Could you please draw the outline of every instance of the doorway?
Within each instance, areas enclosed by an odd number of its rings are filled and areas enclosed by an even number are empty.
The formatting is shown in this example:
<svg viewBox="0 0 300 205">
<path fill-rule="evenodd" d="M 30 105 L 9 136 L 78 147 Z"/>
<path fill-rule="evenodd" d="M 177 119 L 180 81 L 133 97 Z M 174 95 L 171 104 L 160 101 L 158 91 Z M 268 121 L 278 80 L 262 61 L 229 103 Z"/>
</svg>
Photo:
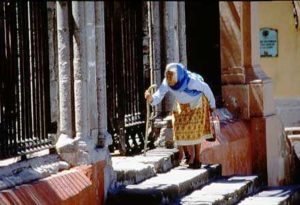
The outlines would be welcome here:
<svg viewBox="0 0 300 205">
<path fill-rule="evenodd" d="M 190 71 L 198 73 L 203 76 L 205 82 L 209 84 L 215 96 L 216 100 L 217 107 L 220 107 L 222 103 L 221 90 L 221 76 L 220 53 L 220 33 L 219 10 L 219 1 L 186 1 L 185 5 L 186 17 L 186 28 L 187 50 L 187 56 L 188 68 Z"/>
</svg>

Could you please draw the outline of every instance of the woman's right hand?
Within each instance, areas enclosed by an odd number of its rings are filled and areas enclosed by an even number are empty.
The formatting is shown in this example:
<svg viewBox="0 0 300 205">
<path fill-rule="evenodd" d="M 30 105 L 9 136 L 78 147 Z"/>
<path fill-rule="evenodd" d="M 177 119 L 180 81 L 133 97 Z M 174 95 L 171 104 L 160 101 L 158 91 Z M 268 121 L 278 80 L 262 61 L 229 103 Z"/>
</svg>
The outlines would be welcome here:
<svg viewBox="0 0 300 205">
<path fill-rule="evenodd" d="M 153 101 L 153 97 L 152 96 L 148 90 L 146 90 L 144 94 L 145 98 L 148 103 L 151 103 Z"/>
</svg>

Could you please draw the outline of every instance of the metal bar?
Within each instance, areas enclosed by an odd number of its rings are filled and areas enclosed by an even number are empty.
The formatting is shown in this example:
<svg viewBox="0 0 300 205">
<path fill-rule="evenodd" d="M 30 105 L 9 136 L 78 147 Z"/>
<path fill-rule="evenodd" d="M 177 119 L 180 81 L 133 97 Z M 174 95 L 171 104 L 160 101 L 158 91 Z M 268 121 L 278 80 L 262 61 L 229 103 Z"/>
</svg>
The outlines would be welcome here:
<svg viewBox="0 0 300 205">
<path fill-rule="evenodd" d="M 27 30 L 25 29 L 24 28 L 24 17 L 23 19 L 24 14 L 25 6 L 23 2 L 19 2 L 19 17 L 18 15 L 19 23 L 19 52 L 20 58 L 19 56 L 20 61 L 19 70 L 20 75 L 19 79 L 19 83 L 20 91 L 19 89 L 20 95 L 19 99 L 20 103 L 20 133 L 18 141 L 19 144 L 23 139 L 24 141 L 26 136 L 25 127 L 25 113 L 24 115 L 25 105 L 24 98 L 25 92 L 23 84 L 24 80 L 24 37 L 23 33 Z M 18 151 L 21 151 L 21 147 L 18 147 Z"/>
<path fill-rule="evenodd" d="M 48 29 L 42 29 L 43 33 L 42 32 L 43 40 L 42 44 L 43 46 L 43 66 L 44 92 L 44 102 L 45 100 L 44 107 L 45 105 L 44 110 L 45 125 L 44 123 L 45 129 L 45 135 L 44 137 L 48 139 L 47 134 L 51 125 L 51 121 L 50 102 L 50 85 L 49 66 L 49 53 L 48 55 L 49 50 L 48 43 Z M 47 13 L 47 4 L 46 2 L 42 2 L 42 9 L 41 13 L 42 17 L 42 22 L 43 28 L 48 28 L 48 24 L 47 22 L 48 20 L 47 15 L 42 15 L 46 13 Z"/>
<path fill-rule="evenodd" d="M 133 64 L 132 66 L 135 71 L 133 75 L 134 81 L 134 96 L 135 108 L 134 112 L 136 113 L 140 111 L 139 108 L 138 103 L 139 105 L 138 98 L 139 88 L 137 83 L 139 80 L 139 72 L 140 72 L 136 63 L 137 58 L 135 50 L 136 44 L 136 40 L 137 40 L 135 36 L 136 26 L 134 16 L 135 10 L 133 10 L 131 16 L 132 21 L 130 25 L 132 25 L 131 33 L 132 37 L 132 56 L 134 59 Z"/>
<path fill-rule="evenodd" d="M 10 21 L 11 15 L 11 7 L 9 3 L 6 3 L 5 8 L 6 31 L 5 35 L 6 53 L 6 58 L 5 75 L 4 84 L 5 88 L 4 89 L 4 97 L 5 95 L 4 102 L 4 116 L 5 118 L 3 126 L 5 131 L 4 144 L 4 148 L 5 152 L 4 155 L 5 157 L 9 155 L 9 151 L 8 146 L 10 139 L 10 126 L 9 128 L 10 118 L 9 114 L 10 94 L 8 93 L 9 87 L 9 83 L 10 73 L 9 73 L 11 65 L 11 47 L 10 43 L 11 33 L 11 29 L 10 24 L 11 26 L 11 19 Z"/>
<path fill-rule="evenodd" d="M 45 127 L 44 108 L 44 83 L 44 74 L 43 69 L 42 55 L 44 51 L 42 43 L 42 37 L 43 39 L 42 30 L 42 26 L 41 15 L 42 17 L 41 10 L 41 6 L 42 8 L 41 2 L 36 2 L 36 6 L 37 24 L 37 46 L 39 51 L 37 55 L 38 59 L 38 63 L 37 67 L 39 75 L 39 90 L 40 96 L 39 94 L 40 100 L 39 110 L 40 116 L 40 129 L 41 131 L 39 136 L 38 137 L 39 140 L 43 140 L 45 135 L 46 135 L 45 131 Z"/>
<path fill-rule="evenodd" d="M 134 107 L 133 111 L 134 113 L 138 113 L 139 112 L 138 103 L 137 93 L 139 92 L 139 88 L 138 88 L 136 83 L 139 79 L 138 78 L 138 73 L 140 72 L 136 66 L 135 46 L 135 44 L 136 40 L 134 34 L 135 27 L 136 25 L 134 23 L 133 14 L 135 11 L 136 10 L 132 10 L 130 18 L 130 25 L 129 23 L 131 30 L 131 40 L 132 44 L 131 47 L 132 65 L 131 65 L 134 72 L 132 78 L 135 80 L 132 82 L 133 86 L 133 94 L 134 92 L 133 99 Z"/>
<path fill-rule="evenodd" d="M 25 100 L 24 98 L 25 104 L 25 115 L 26 121 L 25 126 L 26 134 L 26 138 L 28 138 L 32 136 L 32 131 L 31 112 L 31 102 L 30 97 L 31 99 L 30 79 L 30 70 L 29 49 L 29 45 L 28 38 L 29 40 L 28 29 L 28 12 L 27 5 L 26 3 L 23 5 L 26 5 L 24 11 L 22 18 L 24 19 L 24 28 L 23 32 L 24 40 L 24 54 L 23 52 L 24 58 L 24 82 L 23 86 L 25 87 Z"/>
<path fill-rule="evenodd" d="M 3 122 L 4 120 L 5 119 L 3 115 L 4 115 L 3 111 L 4 107 L 4 94 L 3 96 L 4 88 L 4 83 L 5 75 L 4 77 L 5 72 L 4 71 L 6 58 L 5 60 L 5 38 L 4 33 L 5 35 L 4 14 L 4 2 L 1 2 L 0 5 L 0 132 L 2 136 L 4 134 Z M 4 136 L 1 137 L 0 142 L 0 148 L 3 150 L 3 140 Z M 0 151 L 0 157 L 1 159 L 3 155 L 3 151 Z"/>
<path fill-rule="evenodd" d="M 11 80 L 10 83 L 11 91 L 10 89 L 11 101 L 9 106 L 10 124 L 11 128 L 10 145 L 10 155 L 14 155 L 16 152 L 16 136 L 17 138 L 16 131 L 16 121 L 17 117 L 16 113 L 16 107 L 17 97 L 16 88 L 18 83 L 17 78 L 17 71 L 18 67 L 17 60 L 18 59 L 17 54 L 17 26 L 16 15 L 17 15 L 16 11 L 17 7 L 16 6 L 16 2 L 12 2 L 11 23 L 12 28 L 11 31 L 11 56 L 13 60 L 11 62 L 11 67 L 10 71 L 11 77 L 10 75 Z"/>
<path fill-rule="evenodd" d="M 30 44 L 29 49 L 30 64 L 30 69 L 31 83 L 30 81 L 32 91 L 31 100 L 32 114 L 31 112 L 32 119 L 31 117 L 32 123 L 32 135 L 33 137 L 37 136 L 37 130 L 36 130 L 38 119 L 37 121 L 36 110 L 36 94 L 35 89 L 36 85 L 35 80 L 35 72 L 34 53 L 34 46 L 35 48 L 34 39 L 34 34 L 33 25 L 35 21 L 34 17 L 33 6 L 33 2 L 29 2 L 29 5 L 27 10 L 29 9 L 28 13 L 29 15 L 29 19 L 28 28 L 29 36 L 28 40 Z"/>
<path fill-rule="evenodd" d="M 126 25 L 127 25 L 128 29 L 128 36 L 129 40 L 128 41 L 130 42 L 128 46 L 128 50 L 129 56 L 128 60 L 129 62 L 129 69 L 130 77 L 129 75 L 130 81 L 130 100 L 129 102 L 131 106 L 130 108 L 130 112 L 133 116 L 136 111 L 135 106 L 135 101 L 134 99 L 135 95 L 135 91 L 134 84 L 135 80 L 134 76 L 136 71 L 133 66 L 134 58 L 133 60 L 132 49 L 132 44 L 131 19 L 131 10 L 130 7 L 127 14 L 128 16 L 128 21 Z"/>
<path fill-rule="evenodd" d="M 17 24 L 16 22 L 17 28 L 17 36 L 16 43 L 17 41 L 16 56 L 16 80 L 15 84 L 16 94 L 15 92 L 16 99 L 15 110 L 16 114 L 15 119 L 16 117 L 16 134 L 15 139 L 16 137 L 15 146 L 15 152 L 17 155 L 18 149 L 18 144 L 21 134 L 21 129 L 20 110 L 20 84 L 20 50 L 18 49 L 20 46 L 20 18 L 19 20 L 21 13 L 20 2 L 17 2 L 17 14 L 16 18 Z"/>
<path fill-rule="evenodd" d="M 35 4 L 36 2 L 30 2 L 31 4 L 31 25 L 32 33 L 31 31 L 32 37 L 31 36 L 32 44 L 31 51 L 32 55 L 32 63 L 33 89 L 34 97 L 33 104 L 34 113 L 35 133 L 34 137 L 39 138 L 41 134 L 40 125 L 40 109 L 39 111 L 40 103 L 40 96 L 39 83 L 40 77 L 38 69 L 38 53 L 39 51 L 37 39 L 37 28 L 38 24 L 37 19 L 37 11 L 36 13 L 37 8 Z"/>
<path fill-rule="evenodd" d="M 10 63 L 10 52 L 9 39 L 10 27 L 9 29 L 10 21 L 10 16 L 9 18 L 10 11 L 9 7 L 6 3 L 5 8 L 5 21 L 6 25 L 5 34 L 5 41 L 6 47 L 5 45 L 6 59 L 6 65 L 4 69 L 5 74 L 4 83 L 4 97 L 5 95 L 4 102 L 4 108 L 3 112 L 4 116 L 4 121 L 2 126 L 3 126 L 5 133 L 3 139 L 3 144 L 4 156 L 6 156 L 8 152 L 8 148 L 7 145 L 9 137 L 8 138 L 9 132 L 8 122 L 9 120 L 7 115 L 8 107 L 7 109 L 8 99 L 7 94 L 8 86 L 8 82 L 9 72 L 8 74 Z"/>
<path fill-rule="evenodd" d="M 124 52 L 125 58 L 125 67 L 124 67 L 126 75 L 126 88 L 125 88 L 127 93 L 126 98 L 125 104 L 127 108 L 128 109 L 124 112 L 127 114 L 128 114 L 132 115 L 132 106 L 131 95 L 132 97 L 131 83 L 132 79 L 129 77 L 131 77 L 130 60 L 131 56 L 130 55 L 130 40 L 129 42 L 130 31 L 128 26 L 129 16 L 129 9 L 126 3 L 124 5 L 124 22 L 125 20 L 124 31 L 125 31 L 123 35 L 125 35 L 125 54 Z"/>
</svg>

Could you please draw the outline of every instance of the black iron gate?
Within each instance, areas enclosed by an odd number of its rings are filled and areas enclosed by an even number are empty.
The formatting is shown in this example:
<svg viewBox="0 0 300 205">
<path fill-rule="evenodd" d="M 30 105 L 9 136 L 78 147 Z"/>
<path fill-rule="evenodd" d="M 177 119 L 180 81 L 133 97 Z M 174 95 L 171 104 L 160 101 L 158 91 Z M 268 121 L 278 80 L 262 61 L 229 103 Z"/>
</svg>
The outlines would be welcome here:
<svg viewBox="0 0 300 205">
<path fill-rule="evenodd" d="M 108 127 L 109 131 L 113 136 L 113 144 L 111 147 L 112 150 L 118 149 L 123 154 L 132 154 L 141 151 L 144 144 L 145 120 L 146 113 L 145 102 L 143 95 L 145 87 L 143 65 L 143 52 L 142 41 L 143 39 L 142 2 L 110 1 L 105 1 L 106 46 L 107 72 L 108 119 Z"/>
<path fill-rule="evenodd" d="M 37 2 L 33 1 L 6 1 L 0 3 L 0 150 L 0 159 L 12 157 L 47 148 L 52 144 L 47 135 L 50 118 L 49 80 L 48 61 L 48 41 L 47 12 L 46 1 Z"/>
</svg>

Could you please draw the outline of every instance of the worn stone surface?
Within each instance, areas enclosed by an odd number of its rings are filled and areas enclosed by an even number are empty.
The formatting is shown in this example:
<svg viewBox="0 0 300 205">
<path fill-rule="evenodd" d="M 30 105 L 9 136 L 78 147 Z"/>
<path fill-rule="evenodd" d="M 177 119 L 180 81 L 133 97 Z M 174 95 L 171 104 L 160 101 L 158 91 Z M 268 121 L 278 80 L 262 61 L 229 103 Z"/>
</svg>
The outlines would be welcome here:
<svg viewBox="0 0 300 205">
<path fill-rule="evenodd" d="M 299 138 L 300 140 L 300 135 L 298 135 L 297 139 L 298 137 L 298 140 L 293 142 L 292 145 L 295 153 L 298 159 L 300 159 L 300 142 Z"/>
<path fill-rule="evenodd" d="M 263 181 L 267 182 L 267 153 L 266 148 L 267 150 L 266 139 L 266 119 L 263 117 L 252 117 L 250 120 L 250 127 L 252 135 L 252 144 L 253 142 L 252 151 L 252 158 L 253 160 L 252 165 L 252 169 L 254 174 L 260 174 L 261 177 Z"/>
<path fill-rule="evenodd" d="M 141 203 L 146 204 L 169 204 L 178 197 L 182 196 L 188 192 L 199 187 L 215 177 L 220 175 L 220 169 L 219 165 L 205 166 L 203 164 L 201 169 L 191 169 L 181 166 L 175 168 L 166 173 L 160 174 L 156 176 L 142 182 L 138 184 L 125 186 L 126 187 L 113 195 L 110 196 L 109 200 L 109 204 L 128 204 L 132 203 L 139 204 Z"/>
<path fill-rule="evenodd" d="M 246 121 L 238 120 L 234 121 L 231 120 L 227 121 L 221 121 L 221 135 L 214 142 L 210 142 L 204 141 L 201 146 L 200 160 L 205 163 L 217 163 L 222 165 L 222 175 L 227 176 L 237 174 L 247 175 L 252 173 L 252 162 L 251 133 L 248 125 Z"/>
<path fill-rule="evenodd" d="M 227 109 L 233 114 L 235 118 L 245 119 L 249 119 L 250 117 L 250 112 L 249 108 L 250 104 L 249 97 L 249 85 L 226 85 L 222 86 L 222 95 L 224 100 L 224 104 Z"/>
<path fill-rule="evenodd" d="M 1 168 L 0 171 L 0 190 L 7 189 L 19 185 L 30 182 L 47 177 L 58 172 L 69 168 L 70 166 L 68 163 L 60 160 L 58 155 L 47 155 L 45 156 L 33 158 L 29 160 L 15 163 Z"/>
<path fill-rule="evenodd" d="M 165 172 L 169 170 L 173 167 L 179 165 L 174 155 L 179 151 L 176 149 L 171 149 L 157 148 L 152 150 L 147 151 L 145 156 L 143 155 L 139 155 L 132 157 L 112 157 L 112 166 L 116 174 L 116 178 L 112 188 L 116 188 L 122 185 L 134 184 L 142 181 L 156 175 L 158 173 Z"/>
<path fill-rule="evenodd" d="M 285 127 L 284 130 L 285 131 L 287 135 L 295 135 L 298 134 L 296 135 L 300 134 L 300 127 L 298 126 L 294 127 Z"/>
<path fill-rule="evenodd" d="M 200 189 L 196 190 L 180 199 L 180 204 L 223 204 L 221 205 L 228 204 L 235 204 L 241 199 L 250 194 L 254 193 L 259 187 L 257 182 L 259 178 L 256 176 L 243 176 L 239 177 L 232 177 L 228 179 L 217 180 L 212 182 Z"/>
<path fill-rule="evenodd" d="M 159 136 L 158 137 L 154 143 L 155 146 L 158 147 L 165 147 L 170 148 L 173 147 L 168 145 L 173 145 L 174 148 L 173 134 L 173 130 L 172 128 L 162 127 L 160 130 Z"/>
<path fill-rule="evenodd" d="M 268 183 L 269 186 L 274 186 L 285 185 L 289 182 L 290 174 L 288 160 L 287 139 L 284 132 L 283 125 L 278 115 L 273 115 L 265 118 L 266 127 L 265 132 L 266 132 L 267 158 Z"/>
<path fill-rule="evenodd" d="M 250 88 L 250 115 L 255 117 L 259 117 L 271 115 L 276 113 L 275 105 L 273 97 L 273 91 L 272 82 L 269 80 L 261 80 L 263 81 L 257 83 L 254 81 L 249 84 Z"/>
<path fill-rule="evenodd" d="M 58 84 L 58 65 L 57 58 L 58 54 L 57 43 L 57 37 L 56 16 L 56 3 L 54 2 L 47 2 L 48 19 L 47 24 L 48 22 L 48 41 L 49 67 L 49 71 L 50 77 L 49 75 L 50 85 L 50 96 L 51 116 L 51 120 L 54 122 L 59 120 L 58 116 L 59 114 L 58 109 L 59 105 L 58 90 L 59 89 Z"/>
<path fill-rule="evenodd" d="M 240 73 L 238 74 L 222 74 L 221 76 L 221 80 L 222 84 L 244 84 L 245 82 L 245 74 L 240 74 Z"/>
<path fill-rule="evenodd" d="M 246 198 L 239 203 L 239 205 L 253 205 L 251 204 L 259 205 L 257 204 L 266 205 L 274 205 L 291 204 L 295 204 L 295 205 L 300 203 L 300 187 L 299 185 L 297 186 L 288 186 L 284 187 L 268 188 L 252 196 Z"/>
<path fill-rule="evenodd" d="M 235 15 L 231 12 L 230 5 L 233 2 L 227 2 L 223 1 L 219 3 L 220 11 L 220 34 L 221 66 L 222 70 L 224 68 L 237 67 L 241 66 L 242 61 L 241 52 L 241 48 L 242 44 L 241 40 L 240 17 L 240 15 Z M 241 3 L 236 3 L 238 4 L 234 4 L 234 11 L 238 10 L 237 5 Z"/>
<path fill-rule="evenodd" d="M 0 204 L 62 204 L 69 205 L 77 204 L 81 205 L 90 204 L 104 204 L 104 188 L 103 184 L 104 180 L 103 170 L 105 163 L 104 161 L 96 163 L 95 165 L 88 165 L 80 166 L 75 169 L 67 170 L 35 182 L 28 184 L 22 184 L 21 186 L 17 186 L 13 189 L 7 189 L 0 192 Z"/>
<path fill-rule="evenodd" d="M 153 176 L 156 174 L 153 165 L 149 164 L 144 164 L 140 162 L 136 162 L 131 160 L 124 160 L 117 162 L 113 159 L 113 168 L 116 173 L 117 177 L 115 184 L 113 187 L 118 187 L 122 185 L 134 184 L 144 180 Z"/>
<path fill-rule="evenodd" d="M 287 98 L 279 98 L 275 99 L 276 110 L 278 114 L 281 118 L 285 127 L 299 127 L 300 125 L 300 118 L 299 120 L 300 112 L 300 98 L 298 97 L 291 97 Z"/>
<path fill-rule="evenodd" d="M 154 120 L 154 124 L 153 125 L 155 133 L 156 139 L 154 143 L 155 146 L 157 147 L 161 147 L 170 148 L 168 149 L 174 148 L 173 132 L 172 125 L 172 116 L 170 115 L 162 119 L 158 118 Z"/>
</svg>

